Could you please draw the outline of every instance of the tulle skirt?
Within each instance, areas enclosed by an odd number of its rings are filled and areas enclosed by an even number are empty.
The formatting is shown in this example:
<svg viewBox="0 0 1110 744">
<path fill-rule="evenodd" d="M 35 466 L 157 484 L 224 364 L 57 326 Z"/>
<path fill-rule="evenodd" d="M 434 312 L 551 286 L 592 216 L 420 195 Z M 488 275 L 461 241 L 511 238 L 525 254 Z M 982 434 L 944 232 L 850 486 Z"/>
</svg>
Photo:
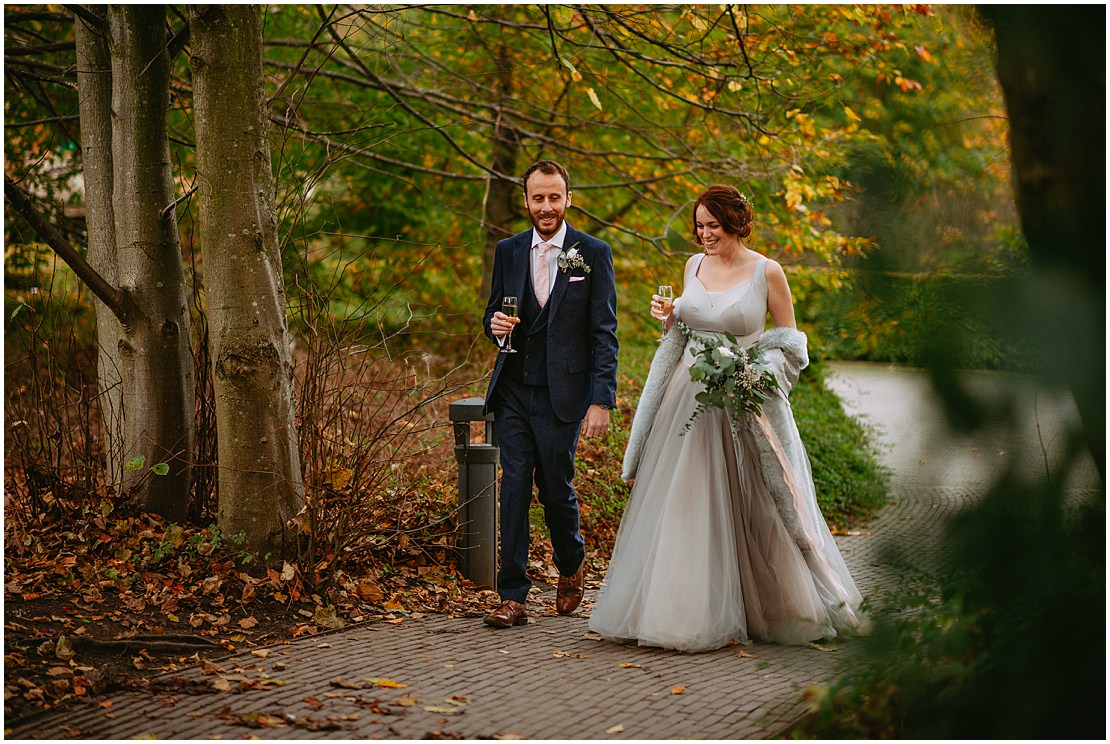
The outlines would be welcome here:
<svg viewBox="0 0 1110 744">
<path fill-rule="evenodd" d="M 811 520 L 792 518 L 790 530 L 763 477 L 755 432 L 744 427 L 735 438 L 726 414 L 718 408 L 699 414 L 688 431 L 684 430 L 697 404 L 694 397 L 701 387 L 690 381 L 688 367 L 678 363 L 672 375 L 644 449 L 629 502 L 619 528 L 610 565 L 588 625 L 603 638 L 693 652 L 716 649 L 732 641 L 747 643 L 754 639 L 796 644 L 836 636 L 839 631 L 858 630 L 861 620 L 858 611 L 860 597 L 813 500 L 801 510 L 810 512 Z M 792 488 L 798 499 L 812 499 L 812 479 L 802 489 Z M 804 531 L 798 523 L 809 521 Z"/>
</svg>

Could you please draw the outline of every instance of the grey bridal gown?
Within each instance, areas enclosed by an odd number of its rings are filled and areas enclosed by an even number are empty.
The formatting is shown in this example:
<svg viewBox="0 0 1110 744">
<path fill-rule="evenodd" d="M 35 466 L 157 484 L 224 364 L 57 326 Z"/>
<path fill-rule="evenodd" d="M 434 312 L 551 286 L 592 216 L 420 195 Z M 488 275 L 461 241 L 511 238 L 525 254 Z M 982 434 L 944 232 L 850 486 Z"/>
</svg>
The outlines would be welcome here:
<svg viewBox="0 0 1110 744">
<path fill-rule="evenodd" d="M 745 643 L 755 639 L 787 643 L 803 643 L 859 629 L 863 621 L 859 613 L 860 596 L 816 504 L 807 458 L 802 479 L 796 469 L 787 468 L 792 499 L 787 520 L 764 480 L 756 442 L 760 427 L 742 427 L 738 438 L 733 436 L 726 413 L 716 408 L 698 415 L 689 431 L 682 432 L 697 405 L 695 395 L 702 387 L 689 379 L 689 367 L 693 359 L 690 343 L 672 372 L 645 443 L 630 498 L 618 532 L 611 561 L 588 626 L 610 640 L 689 651 L 712 650 L 733 641 Z M 745 348 L 755 344 L 763 334 L 767 310 L 766 259 L 761 260 L 752 278 L 719 293 L 708 293 L 697 276 L 700 259 L 691 270 L 679 305 L 682 322 L 702 333 L 730 331 Z"/>
</svg>

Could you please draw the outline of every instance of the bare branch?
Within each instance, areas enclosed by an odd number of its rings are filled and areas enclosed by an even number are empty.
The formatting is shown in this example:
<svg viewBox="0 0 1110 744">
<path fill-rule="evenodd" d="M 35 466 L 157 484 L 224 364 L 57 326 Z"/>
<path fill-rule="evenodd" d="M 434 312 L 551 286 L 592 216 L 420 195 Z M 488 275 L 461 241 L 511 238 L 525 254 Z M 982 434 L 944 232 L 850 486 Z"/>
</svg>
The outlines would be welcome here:
<svg viewBox="0 0 1110 744">
<path fill-rule="evenodd" d="M 4 51 L 5 56 L 9 55 L 19 57 L 58 52 L 75 50 L 75 42 L 62 42 L 60 43 L 46 44 L 35 46 L 17 47 L 5 46 Z"/>
<path fill-rule="evenodd" d="M 425 124 L 442 137 L 447 144 L 475 167 L 484 172 L 492 174 L 498 177 L 512 177 L 497 173 L 473 157 L 452 137 L 440 126 L 412 107 L 407 100 L 396 91 L 391 85 L 384 81 L 365 65 L 362 61 L 349 47 L 346 40 L 340 37 L 333 27 L 329 26 L 328 30 L 336 44 L 343 48 L 350 58 L 358 64 L 360 69 L 367 78 L 382 86 L 387 93 L 406 111 Z"/>
<path fill-rule="evenodd" d="M 125 314 L 125 305 L 123 293 L 102 277 L 85 259 L 79 252 L 75 250 L 54 226 L 37 208 L 28 194 L 9 177 L 5 176 L 5 195 L 9 204 L 22 216 L 35 231 L 75 273 L 106 306 L 122 321 Z"/>
<path fill-rule="evenodd" d="M 92 12 L 83 6 L 79 5 L 63 5 L 62 7 L 71 12 L 90 25 L 99 29 L 107 30 L 108 26 L 106 19 Z"/>
<path fill-rule="evenodd" d="M 182 203 L 191 197 L 199 188 L 197 184 L 194 184 L 187 192 L 167 206 L 161 211 L 160 215 L 162 219 L 167 219 L 174 210 Z"/>
</svg>

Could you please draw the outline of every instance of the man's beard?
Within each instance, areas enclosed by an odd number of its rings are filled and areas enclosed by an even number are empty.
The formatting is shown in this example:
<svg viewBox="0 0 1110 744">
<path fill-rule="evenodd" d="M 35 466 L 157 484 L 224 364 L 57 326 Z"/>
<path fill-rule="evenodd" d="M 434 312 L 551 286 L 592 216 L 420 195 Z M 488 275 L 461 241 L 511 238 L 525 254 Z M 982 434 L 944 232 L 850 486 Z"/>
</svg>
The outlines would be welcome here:
<svg viewBox="0 0 1110 744">
<path fill-rule="evenodd" d="M 554 220 L 554 225 L 549 231 L 545 232 L 541 225 L 541 218 L 536 216 L 530 212 L 529 215 L 532 223 L 537 232 L 542 236 L 551 237 L 558 233 L 565 221 L 565 212 L 561 213 L 556 213 L 550 218 Z"/>
</svg>

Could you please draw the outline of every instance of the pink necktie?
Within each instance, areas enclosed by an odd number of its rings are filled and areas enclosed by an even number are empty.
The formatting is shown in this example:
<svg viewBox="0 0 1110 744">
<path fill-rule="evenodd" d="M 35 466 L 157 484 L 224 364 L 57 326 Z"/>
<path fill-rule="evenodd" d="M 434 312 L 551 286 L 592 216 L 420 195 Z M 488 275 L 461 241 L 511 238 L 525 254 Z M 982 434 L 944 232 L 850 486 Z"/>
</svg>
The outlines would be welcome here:
<svg viewBox="0 0 1110 744">
<path fill-rule="evenodd" d="M 538 256 L 535 283 L 535 292 L 538 303 L 541 308 L 545 306 L 550 294 L 550 272 L 547 255 L 550 248 L 552 247 L 550 243 L 543 242 L 538 245 Z"/>
</svg>

